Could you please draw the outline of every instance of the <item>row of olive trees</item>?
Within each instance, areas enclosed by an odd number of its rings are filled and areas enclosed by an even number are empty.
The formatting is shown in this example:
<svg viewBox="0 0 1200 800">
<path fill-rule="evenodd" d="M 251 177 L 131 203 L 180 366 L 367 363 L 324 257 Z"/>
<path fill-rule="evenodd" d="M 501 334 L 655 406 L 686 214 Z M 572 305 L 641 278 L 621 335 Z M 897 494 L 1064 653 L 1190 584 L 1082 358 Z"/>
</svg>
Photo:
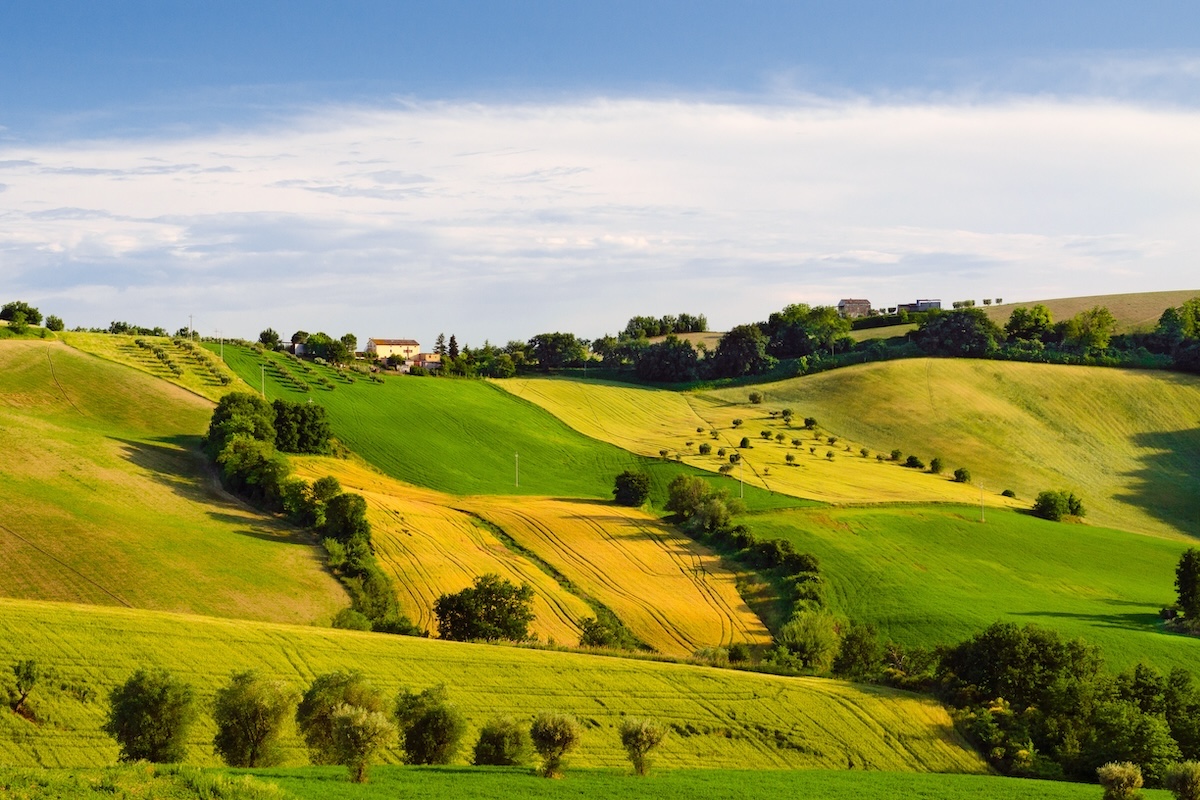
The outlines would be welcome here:
<svg viewBox="0 0 1200 800">
<path fill-rule="evenodd" d="M 282 681 L 265 678 L 252 671 L 234 673 L 228 684 L 217 691 L 210 708 L 216 730 L 213 749 L 230 767 L 274 766 L 283 760 L 281 741 L 288 719 L 293 719 L 314 763 L 346 765 L 353 782 L 366 782 L 369 767 L 380 751 L 399 742 L 407 764 L 448 764 L 457 756 L 467 729 L 466 718 L 450 700 L 444 684 L 418 692 L 402 688 L 389 708 L 383 696 L 361 673 L 340 671 L 319 675 L 301 695 Z M 121 760 L 175 763 L 185 759 L 189 729 L 200 714 L 194 688 L 165 670 L 139 670 L 110 693 L 108 716 L 102 728 L 118 742 Z M 562 774 L 565 756 L 580 743 L 580 724 L 569 715 L 542 712 L 527 729 L 513 718 L 494 718 L 483 725 L 471 755 L 473 765 L 513 766 L 528 763 L 531 746 L 542 757 L 538 773 L 550 778 Z M 620 728 L 620 739 L 638 776 L 648 773 L 650 753 L 665 739 L 665 729 L 653 721 L 624 718 Z"/>
<path fill-rule="evenodd" d="M 1143 796 L 1140 790 L 1145 785 L 1141 768 L 1133 762 L 1110 762 L 1097 769 L 1098 780 L 1104 791 L 1103 800 L 1139 800 Z M 1200 761 L 1183 761 L 1170 767 L 1165 775 L 1164 786 L 1179 800 L 1200 800 Z"/>
</svg>

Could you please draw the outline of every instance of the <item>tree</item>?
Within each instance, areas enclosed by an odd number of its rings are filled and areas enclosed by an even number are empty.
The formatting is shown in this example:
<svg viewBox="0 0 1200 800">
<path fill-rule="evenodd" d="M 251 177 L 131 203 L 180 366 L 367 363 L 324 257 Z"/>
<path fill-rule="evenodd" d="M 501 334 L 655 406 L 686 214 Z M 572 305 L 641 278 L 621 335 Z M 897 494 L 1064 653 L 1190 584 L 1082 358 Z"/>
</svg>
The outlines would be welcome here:
<svg viewBox="0 0 1200 800">
<path fill-rule="evenodd" d="M 1072 492 L 1063 490 L 1057 491 L 1048 490 L 1038 493 L 1033 508 L 1033 513 L 1042 518 L 1053 521 L 1060 521 L 1067 515 L 1080 517 L 1084 516 L 1086 512 L 1081 499 Z"/>
<path fill-rule="evenodd" d="M 304 739 L 313 763 L 320 765 L 344 763 L 338 750 L 334 729 L 334 715 L 337 710 L 347 705 L 357 707 L 369 712 L 382 714 L 384 703 L 382 695 L 358 672 L 342 672 L 338 671 L 317 676 L 303 695 L 296 711 L 296 723 L 299 732 Z"/>
<path fill-rule="evenodd" d="M 565 755 L 578 745 L 580 738 L 580 727 L 575 718 L 569 715 L 553 713 L 541 713 L 535 719 L 530 730 L 530 737 L 536 750 L 543 759 L 540 775 L 550 778 L 561 776 Z"/>
<path fill-rule="evenodd" d="M 361 495 L 354 493 L 342 493 L 331 498 L 325 505 L 325 521 L 322 531 L 324 535 L 339 542 L 346 543 L 357 538 L 369 541 L 371 529 L 366 516 L 367 508 L 365 500 Z"/>
<path fill-rule="evenodd" d="M 283 753 L 279 743 L 285 721 L 292 715 L 297 699 L 296 694 L 281 681 L 273 681 L 261 678 L 253 670 L 233 674 L 228 685 L 216 691 L 213 708 L 213 718 L 218 730 L 213 741 L 215 750 L 230 767 L 272 766 L 281 762 Z"/>
<path fill-rule="evenodd" d="M 472 764 L 476 766 L 518 766 L 526 763 L 529 757 L 530 743 L 528 730 L 511 717 L 492 719 L 483 725 L 473 751 Z"/>
<path fill-rule="evenodd" d="M 540 370 L 545 371 L 581 364 L 586 356 L 587 342 L 569 333 L 556 332 L 539 334 L 531 338 L 528 344 Z"/>
<path fill-rule="evenodd" d="M 16 687 L 18 695 L 15 701 L 11 703 L 11 708 L 14 713 L 20 713 L 31 692 L 38 682 L 41 676 L 41 670 L 35 659 L 19 660 L 12 668 L 16 683 Z"/>
<path fill-rule="evenodd" d="M 943 460 L 939 457 L 934 457 L 930 463 L 930 472 L 933 474 L 940 474 L 943 472 L 944 466 Z"/>
<path fill-rule="evenodd" d="M 645 503 L 650 493 L 650 477 L 645 473 L 626 470 L 616 477 L 613 492 L 616 503 L 627 506 L 638 507 Z"/>
<path fill-rule="evenodd" d="M 1200 800 L 1200 761 L 1190 760 L 1174 765 L 1168 769 L 1164 783 L 1165 787 L 1171 791 L 1178 800 Z"/>
<path fill-rule="evenodd" d="M 280 342 L 280 336 L 273 328 L 268 328 L 260 332 L 258 341 L 267 348 L 273 350 L 277 349 Z"/>
<path fill-rule="evenodd" d="M 856 679 L 869 678 L 877 673 L 881 664 L 883 652 L 874 625 L 852 622 L 845 632 L 837 655 L 831 664 L 834 674 Z"/>
<path fill-rule="evenodd" d="M 699 355 L 690 341 L 680 339 L 673 334 L 668 336 L 664 341 L 649 345 L 637 353 L 635 359 L 635 372 L 641 380 L 659 382 L 687 382 L 696 380 L 699 373 Z"/>
<path fill-rule="evenodd" d="M 1083 349 L 1104 349 L 1108 347 L 1116 325 L 1116 318 L 1106 307 L 1098 306 L 1080 312 L 1067 322 L 1064 339 L 1067 343 Z"/>
<path fill-rule="evenodd" d="M 961 483 L 971 483 L 971 474 L 968 469 L 960 467 L 954 471 L 954 481 Z"/>
<path fill-rule="evenodd" d="M 710 359 L 710 372 L 713 377 L 735 377 L 766 372 L 777 365 L 777 359 L 767 354 L 768 339 L 756 325 L 741 325 L 733 328 L 721 338 L 716 349 Z"/>
<path fill-rule="evenodd" d="M 466 731 L 466 722 L 461 712 L 450 703 L 445 685 L 440 684 L 416 694 L 407 689 L 402 689 L 396 699 L 395 717 L 405 753 L 405 764 L 449 764 L 455 756 Z"/>
<path fill-rule="evenodd" d="M 1103 765 L 1096 770 L 1098 780 L 1104 790 L 1103 800 L 1136 800 L 1142 796 L 1140 790 L 1143 785 L 1143 777 L 1140 768 L 1135 764 L 1128 762 L 1111 762 Z"/>
<path fill-rule="evenodd" d="M 926 352 L 959 357 L 984 358 L 992 354 L 1003 334 L 982 309 L 968 308 L 962 310 L 947 312 L 930 312 L 921 322 L 917 332 L 913 336 L 918 345 Z"/>
<path fill-rule="evenodd" d="M 1045 335 L 1053 330 L 1053 322 L 1051 313 L 1045 305 L 1037 304 L 1030 308 L 1020 307 L 1014 309 L 1005 327 L 1005 335 L 1009 341 L 1027 341 L 1042 340 Z"/>
<path fill-rule="evenodd" d="M 447 354 L 450 359 L 454 359 L 458 358 L 460 351 L 455 334 L 451 334 L 447 350 Z"/>
<path fill-rule="evenodd" d="M 4 305 L 0 310 L 0 320 L 13 322 L 17 314 L 22 314 L 24 323 L 35 326 L 39 325 L 42 319 L 42 314 L 38 309 L 29 305 L 23 301 L 12 301 Z"/>
<path fill-rule="evenodd" d="M 375 752 L 391 743 L 395 738 L 395 728 L 383 712 L 369 710 L 361 706 L 345 704 L 335 709 L 331 716 L 333 749 L 337 762 L 347 766 L 354 783 L 367 783 L 367 770 Z"/>
<path fill-rule="evenodd" d="M 1188 620 L 1192 622 L 1200 621 L 1200 551 L 1195 548 L 1188 548 L 1181 556 L 1176 569 L 1175 587 L 1177 592 L 1179 606 Z"/>
<path fill-rule="evenodd" d="M 650 764 L 649 754 L 662 743 L 666 736 L 666 729 L 654 721 L 627 717 L 622 720 L 619 731 L 621 742 L 634 769 L 635 775 L 644 776 L 648 773 Z"/>
<path fill-rule="evenodd" d="M 229 439 L 240 434 L 248 435 L 254 439 L 273 444 L 275 440 L 275 411 L 271 404 L 257 394 L 242 392 L 233 392 L 222 397 L 216 407 L 210 420 L 207 442 L 210 453 L 214 456 L 223 450 Z"/>
<path fill-rule="evenodd" d="M 473 585 L 453 594 L 443 594 L 435 601 L 434 610 L 437 617 L 438 633 L 440 638 L 461 641 L 481 640 L 486 641 L 506 640 L 522 641 L 528 638 L 528 625 L 535 618 L 532 610 L 533 588 L 525 583 L 518 586 L 498 575 L 489 573 L 475 578 Z"/>
<path fill-rule="evenodd" d="M 26 314 L 19 310 L 14 313 L 9 321 L 9 329 L 14 333 L 20 335 L 25 333 L 28 328 Z"/>
<path fill-rule="evenodd" d="M 64 323 L 62 319 L 55 315 L 48 315 L 45 322 L 47 330 L 58 332 L 64 330 Z"/>
<path fill-rule="evenodd" d="M 346 349 L 349 354 L 353 355 L 357 349 L 357 337 L 352 333 L 345 333 L 339 340 Z"/>
<path fill-rule="evenodd" d="M 671 482 L 668 487 L 668 499 L 664 509 L 674 513 L 685 520 L 689 519 L 709 496 L 710 492 L 709 485 L 699 477 L 679 473 Z"/>
<path fill-rule="evenodd" d="M 122 761 L 146 760 L 155 763 L 177 763 L 185 758 L 188 731 L 197 716 L 193 690 L 190 685 L 174 677 L 166 670 L 149 670 L 139 669 L 123 684 L 113 689 L 109 698 L 109 711 L 103 730 L 117 740 Z"/>
<path fill-rule="evenodd" d="M 828 672 L 839 650 L 840 640 L 836 618 L 824 611 L 803 611 L 798 613 L 780 629 L 778 644 L 783 647 L 805 667 L 817 673 Z"/>
<path fill-rule="evenodd" d="M 440 356 L 444 358 L 447 354 L 446 339 L 444 333 L 439 333 L 436 339 L 435 348 L 435 352 Z"/>
</svg>

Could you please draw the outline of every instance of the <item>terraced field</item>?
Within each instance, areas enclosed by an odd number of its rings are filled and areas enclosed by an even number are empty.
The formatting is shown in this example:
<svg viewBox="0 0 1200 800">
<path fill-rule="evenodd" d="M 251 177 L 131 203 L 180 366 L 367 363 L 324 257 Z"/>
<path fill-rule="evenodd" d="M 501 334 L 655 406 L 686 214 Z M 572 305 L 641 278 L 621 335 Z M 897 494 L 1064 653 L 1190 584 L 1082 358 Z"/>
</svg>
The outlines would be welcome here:
<svg viewBox="0 0 1200 800">
<path fill-rule="evenodd" d="M 269 517 L 252 511 L 219 490 L 197 448 L 212 406 L 195 395 L 138 371 L 90 356 L 56 342 L 14 340 L 0 343 L 0 530 L 0 595 L 159 609 L 292 622 L 325 621 L 347 602 L 343 590 L 322 568 L 309 541 Z"/>
<path fill-rule="evenodd" d="M 475 576 L 493 572 L 515 583 L 526 582 L 535 588 L 534 610 L 536 618 L 530 629 L 542 640 L 572 645 L 579 643 L 579 620 L 594 616 L 593 610 L 581 599 L 563 588 L 533 562 L 509 550 L 490 530 L 471 515 L 448 505 L 456 498 L 401 483 L 357 462 L 326 458 L 293 458 L 297 474 L 311 480 L 330 474 L 339 479 L 344 489 L 361 493 L 367 501 L 373 541 L 380 564 L 396 582 L 397 594 L 404 613 L 425 630 L 437 632 L 433 604 L 441 594 L 456 592 L 470 586 Z"/>
<path fill-rule="evenodd" d="M 1157 611 L 1174 600 L 1174 570 L 1186 543 L 1092 526 L 1048 522 L 1023 514 L 989 508 L 981 525 L 979 507 L 928 506 L 819 509 L 754 514 L 745 520 L 759 536 L 788 539 L 800 550 L 817 554 L 828 582 L 832 607 L 853 619 L 875 623 L 883 635 L 908 644 L 932 645 L 961 641 L 996 620 L 1038 624 L 1102 646 L 1109 664 L 1120 670 L 1147 658 L 1165 671 L 1177 665 L 1194 671 L 1200 660 L 1200 640 L 1164 632 Z"/>
<path fill-rule="evenodd" d="M 1090 523 L 1162 536 L 1200 536 L 1200 473 L 1194 468 L 1200 457 L 1200 377 L 1175 373 L 953 359 L 918 359 L 865 365 L 754 387 L 716 391 L 705 396 L 731 403 L 744 403 L 749 389 L 764 390 L 766 408 L 792 406 L 799 414 L 815 416 L 828 429 L 877 451 L 895 448 L 926 458 L 940 454 L 950 467 L 965 465 L 990 494 L 1009 487 L 1028 503 L 1043 488 L 1070 488 L 1084 497 Z"/>
<path fill-rule="evenodd" d="M 768 769 L 853 767 L 899 771 L 985 772 L 984 764 L 956 735 L 946 710 L 932 701 L 904 693 L 828 680 L 787 678 L 700 667 L 352 632 L 96 607 L 0 600 L 0 664 L 29 657 L 54 670 L 55 679 L 33 697 L 40 714 L 53 721 L 36 726 L 16 715 L 0 714 L 0 763 L 16 766 L 100 766 L 116 760 L 115 744 L 100 732 L 107 691 L 138 667 L 162 666 L 189 680 L 205 700 L 236 670 L 252 668 L 301 688 L 319 673 L 336 669 L 359 669 L 390 696 L 403 685 L 419 689 L 444 681 L 469 720 L 468 741 L 483 721 L 498 713 L 524 717 L 545 709 L 575 713 L 585 724 L 581 745 L 573 765 L 623 767 L 625 763 L 616 733 L 622 714 L 653 716 L 674 728 L 657 759 L 661 767 Z M 205 716 L 191 733 L 188 763 L 213 764 L 211 722 Z M 304 763 L 298 739 L 287 738 L 289 763 Z"/>
<path fill-rule="evenodd" d="M 667 525 L 638 510 L 585 500 L 481 498 L 465 500 L 462 505 L 497 525 L 522 546 L 552 565 L 587 595 L 595 598 L 614 612 L 635 636 L 659 652 L 672 655 L 689 655 L 701 648 L 741 642 L 760 645 L 770 644 L 770 633 L 737 593 L 736 574 L 723 566 L 719 558 Z"/>
<path fill-rule="evenodd" d="M 979 502 L 979 489 L 954 483 L 948 475 L 934 476 L 874 459 L 875 451 L 864 457 L 861 443 L 845 437 L 838 428 L 805 431 L 800 421 L 811 412 L 801 404 L 792 409 L 799 415 L 790 426 L 772 413 L 789 405 L 775 400 L 774 384 L 715 393 L 684 393 L 608 383 L 552 378 L 535 378 L 496 382 L 504 389 L 542 407 L 582 433 L 647 456 L 666 450 L 672 457 L 677 453 L 685 464 L 712 472 L 729 463 L 727 454 L 739 453 L 744 463 L 734 470 L 725 485 L 740 492 L 739 480 L 778 493 L 832 503 L 883 502 Z M 756 388 L 767 391 L 769 402 L 757 406 L 747 402 L 748 392 Z M 992 506 L 1009 504 L 994 491 L 985 498 Z M 713 452 L 702 456 L 699 445 L 709 442 Z M 750 448 L 739 448 L 742 437 L 750 438 Z M 772 438 L 763 439 L 762 432 L 767 431 Z M 835 444 L 827 440 L 837 432 Z"/>
<path fill-rule="evenodd" d="M 206 358 L 174 344 L 172 337 L 115 335 L 79 332 L 62 332 L 57 335 L 71 347 L 138 370 L 191 391 L 214 402 L 229 391 L 238 390 L 245 391 L 249 387 L 216 359 Z M 157 357 L 149 347 L 140 347 L 135 342 L 140 339 L 149 345 L 161 347 L 170 363 L 180 368 L 178 373 L 172 371 L 167 362 Z M 221 374 L 233 380 L 227 384 L 218 379 Z"/>
</svg>

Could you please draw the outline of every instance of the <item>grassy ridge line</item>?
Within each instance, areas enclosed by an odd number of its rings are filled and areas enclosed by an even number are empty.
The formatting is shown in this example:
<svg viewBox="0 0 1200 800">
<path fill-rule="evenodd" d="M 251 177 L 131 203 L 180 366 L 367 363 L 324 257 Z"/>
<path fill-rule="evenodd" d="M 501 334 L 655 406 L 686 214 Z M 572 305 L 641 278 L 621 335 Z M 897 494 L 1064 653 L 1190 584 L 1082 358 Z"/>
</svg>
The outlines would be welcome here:
<svg viewBox="0 0 1200 800">
<path fill-rule="evenodd" d="M 1174 600 L 1174 568 L 1185 545 L 1178 542 L 1092 526 L 1051 523 L 1023 514 L 989 509 L 981 525 L 978 506 L 957 508 L 941 506 L 802 510 L 756 514 L 748 522 L 758 536 L 791 540 L 798 550 L 816 553 L 829 583 L 831 606 L 853 619 L 876 624 L 884 635 L 906 644 L 932 645 L 960 641 L 999 619 L 1021 625 L 1032 622 L 1101 645 L 1110 666 L 1121 670 L 1146 658 L 1165 670 L 1178 666 L 1193 670 L 1200 659 L 1200 640 L 1166 633 L 1162 629 L 1157 610 Z"/>
<path fill-rule="evenodd" d="M 1098 306 L 1105 306 L 1112 312 L 1117 321 L 1117 331 L 1121 333 L 1150 330 L 1155 327 L 1163 311 L 1169 307 L 1177 307 L 1193 297 L 1200 296 L 1200 289 L 1073 297 L 1024 302 L 981 307 L 990 318 L 1002 326 L 1007 322 L 1013 311 L 1018 308 L 1029 308 L 1040 303 L 1049 309 L 1055 321 L 1066 320 L 1085 310 Z"/>
<path fill-rule="evenodd" d="M 748 402 L 748 389 L 728 389 L 716 397 L 708 393 L 684 393 L 619 384 L 554 378 L 536 378 L 496 382 L 503 388 L 537 404 L 586 435 L 611 442 L 638 454 L 653 455 L 666 448 L 673 457 L 677 452 L 685 464 L 712 473 L 730 462 L 718 449 L 741 453 L 743 461 L 721 484 L 736 493 L 742 490 L 739 481 L 785 495 L 832 503 L 893 502 L 978 502 L 978 490 L 949 480 L 949 475 L 935 476 L 860 456 L 861 444 L 841 437 L 834 446 L 826 441 L 831 430 L 823 429 L 818 434 L 803 429 L 799 420 L 810 414 L 808 405 L 791 405 L 797 417 L 790 426 L 769 414 L 790 405 L 776 400 L 768 385 L 768 401 L 758 406 Z M 986 501 L 993 505 L 1005 505 L 1009 502 L 992 491 Z M 782 442 L 761 439 L 762 430 L 785 436 Z M 713 449 L 707 456 L 699 452 L 700 445 L 707 442 Z M 742 437 L 750 438 L 751 449 L 738 448 Z M 733 420 L 743 419 L 742 427 L 734 429 Z M 718 430 L 718 439 L 711 438 L 711 429 Z M 790 454 L 796 460 L 790 465 L 786 459 Z"/>
<path fill-rule="evenodd" d="M 599 503 L 571 500 L 481 498 L 463 504 L 503 529 L 523 547 L 528 548 L 614 612 L 638 639 L 664 654 L 686 656 L 703 647 L 721 646 L 739 642 L 765 646 L 771 643 L 770 633 L 737 592 L 737 574 L 722 566 L 720 558 L 667 525 L 638 510 Z"/>
<path fill-rule="evenodd" d="M 1138 532 L 1177 537 L 1200 535 L 1200 473 L 1193 468 L 1200 456 L 1200 377 L 1173 373 L 954 359 L 918 359 L 858 366 L 762 386 L 768 406 L 793 406 L 817 417 L 823 425 L 873 449 L 897 448 L 926 458 L 940 454 L 950 466 L 965 465 L 991 493 L 1012 487 L 1026 504 L 1043 488 L 1072 488 L 1084 496 L 1089 522 Z M 731 403 L 745 400 L 741 389 L 714 391 L 705 395 Z"/>
<path fill-rule="evenodd" d="M 813 768 L 840 769 L 849 766 L 897 771 L 985 772 L 983 762 L 955 735 L 947 710 L 927 699 L 895 691 L 829 680 L 780 677 L 680 665 L 352 632 L 118 609 L 0 600 L 0 664 L 31 657 L 55 672 L 55 680 L 37 692 L 37 709 L 54 723 L 36 727 L 14 714 L 0 714 L 0 763 L 18 766 L 85 767 L 109 764 L 117 757 L 113 742 L 100 732 L 106 692 L 138 667 L 164 666 L 194 684 L 203 700 L 226 682 L 231 671 L 252 668 L 301 688 L 318 672 L 358 668 L 390 696 L 402 685 L 420 689 L 444 681 L 471 722 L 470 738 L 483 720 L 499 713 L 526 716 L 544 709 L 577 714 L 584 726 L 581 747 L 572 762 L 578 766 L 624 766 L 615 730 L 623 714 L 654 716 L 675 729 L 657 760 L 662 767 Z M 213 764 L 211 722 L 206 717 L 192 732 L 188 762 Z M 297 738 L 286 739 L 289 764 L 304 763 Z"/>
<path fill-rule="evenodd" d="M 453 497 L 401 483 L 355 461 L 314 457 L 291 457 L 298 475 L 311 481 L 329 474 L 337 478 L 345 490 L 359 492 L 366 500 L 376 556 L 384 570 L 394 579 L 402 611 L 424 630 L 436 631 L 433 604 L 441 594 L 456 592 L 471 585 L 476 576 L 491 572 L 518 583 L 526 582 L 535 588 L 534 610 L 536 617 L 530 629 L 542 640 L 574 645 L 579 639 L 578 621 L 594 615 L 590 607 L 527 559 L 512 552 L 470 515 L 449 507 Z"/>
<path fill-rule="evenodd" d="M 178 387 L 57 343 L 18 341 L 0 343 L 0 518 L 0 596 L 106 604 L 125 603 L 138 607 L 293 622 L 327 619 L 347 602 L 343 590 L 323 570 L 309 542 L 295 539 L 295 531 L 241 505 L 217 490 L 196 447 L 212 408 L 208 402 Z"/>
<path fill-rule="evenodd" d="M 398 480 L 455 495 L 512 495 L 611 498 L 613 477 L 625 469 L 645 469 L 652 478 L 652 496 L 661 506 L 670 480 L 682 471 L 693 472 L 684 465 L 638 457 L 608 443 L 585 437 L 540 407 L 521 400 L 483 380 L 388 376 L 381 385 L 360 378 L 353 384 L 337 382 L 334 389 L 315 388 L 304 393 L 268 370 L 266 377 L 267 396 L 325 405 L 336 437 L 372 465 Z M 261 381 L 260 364 L 287 363 L 286 357 L 276 353 L 255 354 L 251 349 L 226 345 L 227 364 L 253 387 Z M 791 498 L 750 489 L 746 501 L 753 508 L 789 507 L 804 504 Z M 331 369 L 310 364 L 310 368 L 327 377 L 337 374 Z"/>
</svg>

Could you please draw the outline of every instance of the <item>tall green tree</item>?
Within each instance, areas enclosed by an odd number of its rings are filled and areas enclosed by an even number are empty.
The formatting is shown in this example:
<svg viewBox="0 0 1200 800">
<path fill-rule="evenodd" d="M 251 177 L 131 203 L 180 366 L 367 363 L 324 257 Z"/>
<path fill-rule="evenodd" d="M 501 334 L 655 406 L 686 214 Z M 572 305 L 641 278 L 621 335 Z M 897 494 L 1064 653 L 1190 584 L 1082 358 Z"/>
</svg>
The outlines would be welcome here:
<svg viewBox="0 0 1200 800">
<path fill-rule="evenodd" d="M 670 334 L 661 342 L 649 345 L 639 353 L 635 363 L 635 372 L 641 380 L 658 382 L 688 382 L 696 380 L 699 375 L 699 357 L 692 343 Z"/>
<path fill-rule="evenodd" d="M 1195 548 L 1188 548 L 1181 557 L 1177 565 L 1175 583 L 1179 607 L 1187 618 L 1193 622 L 1200 621 L 1200 551 Z"/>
<path fill-rule="evenodd" d="M 189 730 L 197 715 L 194 692 L 191 686 L 164 670 L 142 670 L 137 671 L 123 684 L 113 689 L 109 698 L 110 707 L 103 730 L 117 740 L 122 761 L 144 760 L 155 763 L 176 763 L 184 760 Z"/>
<path fill-rule="evenodd" d="M 42 313 L 36 308 L 23 301 L 12 301 L 0 307 L 0 320 L 13 321 L 16 314 L 21 313 L 25 324 L 36 326 L 40 324 L 42 320 Z"/>
<path fill-rule="evenodd" d="M 487 641 L 505 640 L 522 641 L 528 638 L 528 627 L 535 617 L 532 610 L 533 590 L 528 584 L 517 585 L 497 575 L 489 573 L 475 578 L 473 585 L 453 594 L 443 594 L 435 602 L 434 609 L 437 620 L 438 633 L 441 638 L 462 641 L 478 640 Z"/>
<path fill-rule="evenodd" d="M 1053 321 L 1051 313 L 1044 304 L 1036 304 L 1030 308 L 1020 307 L 1014 309 L 1005 327 L 1006 337 L 1011 341 L 1020 340 L 1025 341 L 1042 340 L 1053 328 Z"/>
<path fill-rule="evenodd" d="M 768 339 L 756 325 L 741 325 L 733 328 L 721 338 L 715 351 L 707 362 L 709 372 L 714 377 L 737 377 L 745 375 L 760 374 L 773 368 L 779 362 L 772 356 L 767 354 Z"/>
<path fill-rule="evenodd" d="M 1065 330 L 1065 340 L 1068 344 L 1085 349 L 1106 349 L 1116 328 L 1116 318 L 1108 308 L 1103 306 L 1096 306 L 1091 309 L 1081 311 L 1068 321 Z"/>
<path fill-rule="evenodd" d="M 218 730 L 213 741 L 215 750 L 229 766 L 238 767 L 272 766 L 281 762 L 283 755 L 280 740 L 286 720 L 292 715 L 298 698 L 282 681 L 273 681 L 259 677 L 253 670 L 233 674 L 228 684 L 217 691 L 213 702 L 213 718 Z"/>
<path fill-rule="evenodd" d="M 341 708 L 347 705 L 382 714 L 385 707 L 383 696 L 361 673 L 337 671 L 318 675 L 304 693 L 296 710 L 296 725 L 309 750 L 310 758 L 314 764 L 323 765 L 341 763 L 334 730 L 334 714 Z"/>
<path fill-rule="evenodd" d="M 449 700 L 448 691 L 443 683 L 418 693 L 402 688 L 396 699 L 395 717 L 405 754 L 405 764 L 449 764 L 456 755 L 466 731 L 466 721 L 462 714 Z"/>
</svg>

